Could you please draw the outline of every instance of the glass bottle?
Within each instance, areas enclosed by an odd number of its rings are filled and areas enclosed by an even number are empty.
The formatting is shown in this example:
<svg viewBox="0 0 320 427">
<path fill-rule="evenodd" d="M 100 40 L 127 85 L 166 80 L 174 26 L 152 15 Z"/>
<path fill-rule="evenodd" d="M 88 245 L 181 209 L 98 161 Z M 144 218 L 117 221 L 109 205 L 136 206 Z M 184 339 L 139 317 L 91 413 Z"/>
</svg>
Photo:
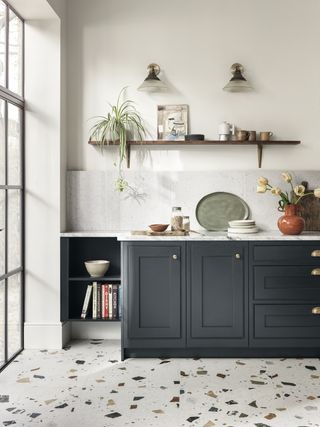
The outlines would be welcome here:
<svg viewBox="0 0 320 427">
<path fill-rule="evenodd" d="M 189 216 L 183 216 L 183 223 L 182 227 L 184 231 L 188 231 L 189 233 L 190 229 L 190 220 Z"/>
<path fill-rule="evenodd" d="M 183 229 L 183 220 L 182 211 L 181 207 L 174 207 L 172 208 L 171 223 L 171 230 L 174 231 L 179 231 Z"/>
</svg>

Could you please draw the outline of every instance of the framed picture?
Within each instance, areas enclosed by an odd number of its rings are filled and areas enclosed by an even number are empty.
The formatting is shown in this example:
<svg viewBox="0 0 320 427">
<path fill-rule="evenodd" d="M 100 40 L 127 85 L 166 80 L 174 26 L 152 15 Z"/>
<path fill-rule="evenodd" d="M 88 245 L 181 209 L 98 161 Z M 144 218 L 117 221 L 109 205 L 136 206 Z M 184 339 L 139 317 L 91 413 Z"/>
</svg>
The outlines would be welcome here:
<svg viewBox="0 0 320 427">
<path fill-rule="evenodd" d="M 158 105 L 157 121 L 157 138 L 160 140 L 184 140 L 184 136 L 188 133 L 188 105 L 182 104 L 180 105 Z"/>
</svg>

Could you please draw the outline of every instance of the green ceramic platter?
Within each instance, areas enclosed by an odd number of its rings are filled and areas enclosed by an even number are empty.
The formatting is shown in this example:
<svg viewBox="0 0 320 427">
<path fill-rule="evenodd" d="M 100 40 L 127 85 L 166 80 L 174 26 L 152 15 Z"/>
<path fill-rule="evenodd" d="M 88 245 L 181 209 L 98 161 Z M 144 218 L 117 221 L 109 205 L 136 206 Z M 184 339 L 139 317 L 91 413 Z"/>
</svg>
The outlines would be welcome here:
<svg viewBox="0 0 320 427">
<path fill-rule="evenodd" d="M 198 203 L 196 209 L 196 216 L 197 220 L 202 227 L 209 231 L 223 231 L 228 229 L 228 222 L 234 220 L 248 219 L 250 212 L 248 205 L 238 196 L 231 193 L 223 192 L 214 192 L 203 197 Z"/>
</svg>

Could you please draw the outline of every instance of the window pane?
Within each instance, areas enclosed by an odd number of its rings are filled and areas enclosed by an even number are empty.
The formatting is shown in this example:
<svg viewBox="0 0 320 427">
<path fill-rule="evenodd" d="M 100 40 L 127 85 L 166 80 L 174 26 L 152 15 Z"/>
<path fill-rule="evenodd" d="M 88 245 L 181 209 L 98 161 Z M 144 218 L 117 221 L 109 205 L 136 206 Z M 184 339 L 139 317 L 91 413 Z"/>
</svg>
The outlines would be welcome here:
<svg viewBox="0 0 320 427">
<path fill-rule="evenodd" d="M 5 190 L 0 190 L 0 276 L 4 275 L 5 273 Z"/>
<path fill-rule="evenodd" d="M 17 94 L 22 95 L 22 75 L 23 53 L 23 48 L 22 50 L 23 42 L 23 24 L 21 20 L 9 9 L 9 66 L 8 70 L 9 76 L 9 89 Z"/>
<path fill-rule="evenodd" d="M 21 198 L 22 192 L 19 190 L 8 190 L 8 272 L 9 272 L 17 268 L 21 267 Z"/>
<path fill-rule="evenodd" d="M 5 360 L 5 281 L 1 281 L 0 284 L 0 367 L 4 364 Z"/>
<path fill-rule="evenodd" d="M 6 6 L 1 0 L 0 5 L 0 85 L 5 86 L 6 86 L 6 32 Z"/>
<path fill-rule="evenodd" d="M 13 105 L 8 103 L 8 185 L 21 185 L 21 110 L 17 107 Z"/>
<path fill-rule="evenodd" d="M 0 100 L 0 185 L 4 185 L 6 184 L 5 179 L 6 168 L 5 149 L 5 129 L 4 110 L 5 102 L 2 100 Z"/>
<path fill-rule="evenodd" d="M 12 357 L 17 351 L 21 349 L 21 298 L 22 294 L 21 289 L 21 273 L 15 275 L 8 278 L 8 323 L 7 327 L 8 350 L 8 358 Z"/>
</svg>

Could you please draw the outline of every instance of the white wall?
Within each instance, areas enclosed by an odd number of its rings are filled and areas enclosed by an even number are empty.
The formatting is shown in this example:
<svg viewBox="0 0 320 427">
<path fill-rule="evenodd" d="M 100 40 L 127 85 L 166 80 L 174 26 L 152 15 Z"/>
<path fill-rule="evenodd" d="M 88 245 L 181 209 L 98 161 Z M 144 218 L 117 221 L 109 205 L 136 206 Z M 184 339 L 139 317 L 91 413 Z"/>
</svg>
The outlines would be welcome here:
<svg viewBox="0 0 320 427">
<path fill-rule="evenodd" d="M 62 88 L 64 65 L 62 60 L 61 37 L 62 26 L 60 18 L 45 0 L 29 0 L 27 6 L 25 1 L 14 0 L 14 6 L 25 19 L 25 88 L 26 110 L 25 158 L 26 164 L 26 216 L 25 229 L 26 233 L 25 252 L 26 256 L 25 265 L 25 348 L 60 348 L 63 341 L 63 330 L 60 320 L 60 231 L 63 227 L 65 214 L 64 201 L 64 185 L 65 163 L 59 158 L 63 156 L 65 138 Z M 49 0 L 62 16 L 64 0 Z"/>
<path fill-rule="evenodd" d="M 217 125 L 225 119 L 245 129 L 272 130 L 278 139 L 300 139 L 303 145 L 295 147 L 273 147 L 265 150 L 263 166 L 268 169 L 316 169 L 319 163 L 318 118 L 320 114 L 320 87 L 319 80 L 320 58 L 317 54 L 320 37 L 320 1 L 282 0 L 257 1 L 253 0 L 141 0 L 137 1 L 127 0 L 68 0 L 68 168 L 80 170 L 112 169 L 116 151 L 108 150 L 114 155 L 101 156 L 100 152 L 87 144 L 90 125 L 88 118 L 105 113 L 108 101 L 114 102 L 122 86 L 130 85 L 129 97 L 137 101 L 138 107 L 148 123 L 154 139 L 156 132 L 156 104 L 188 103 L 190 108 L 191 132 L 205 134 L 207 138 L 217 138 Z M 254 147 L 185 147 L 180 149 L 150 150 L 142 166 L 132 154 L 132 169 L 141 168 L 163 170 L 252 169 L 257 168 L 256 153 Z M 172 87 L 168 94 L 149 94 L 137 92 L 136 88 L 146 76 L 146 67 L 151 62 L 158 62 L 163 69 L 162 78 Z M 227 93 L 221 90 L 230 77 L 229 68 L 237 60 L 246 67 L 245 75 L 255 88 L 254 93 L 238 94 Z"/>
</svg>

